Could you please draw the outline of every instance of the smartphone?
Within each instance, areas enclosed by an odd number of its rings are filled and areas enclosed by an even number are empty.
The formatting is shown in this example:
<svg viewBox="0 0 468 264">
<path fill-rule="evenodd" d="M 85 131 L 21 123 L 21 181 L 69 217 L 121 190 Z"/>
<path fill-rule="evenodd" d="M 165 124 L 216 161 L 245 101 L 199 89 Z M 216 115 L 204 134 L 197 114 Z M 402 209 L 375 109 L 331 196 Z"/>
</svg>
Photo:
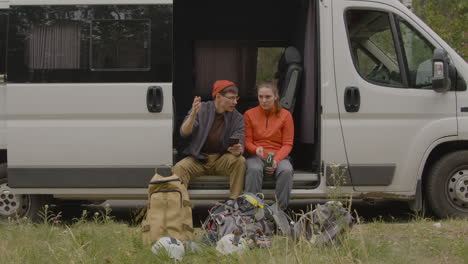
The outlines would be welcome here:
<svg viewBox="0 0 468 264">
<path fill-rule="evenodd" d="M 238 138 L 234 138 L 233 137 L 229 138 L 229 146 L 232 146 L 239 143 L 239 139 Z"/>
</svg>

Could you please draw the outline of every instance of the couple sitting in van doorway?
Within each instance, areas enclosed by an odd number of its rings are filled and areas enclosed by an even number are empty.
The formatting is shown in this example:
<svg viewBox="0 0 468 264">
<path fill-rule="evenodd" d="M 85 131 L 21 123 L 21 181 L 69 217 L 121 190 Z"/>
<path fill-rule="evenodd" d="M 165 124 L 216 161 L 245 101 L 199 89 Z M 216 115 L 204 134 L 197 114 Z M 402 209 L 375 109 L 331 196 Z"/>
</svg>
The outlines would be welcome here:
<svg viewBox="0 0 468 264">
<path fill-rule="evenodd" d="M 219 80 L 214 83 L 212 93 L 213 101 L 201 102 L 201 98 L 196 96 L 193 101 L 192 107 L 181 126 L 180 131 L 181 136 L 186 137 L 191 136 L 191 141 L 189 146 L 184 150 L 184 154 L 189 155 L 177 163 L 173 168 L 173 173 L 179 176 L 187 187 L 191 177 L 195 177 L 203 175 L 224 175 L 230 177 L 230 198 L 237 198 L 242 192 L 244 187 L 245 167 L 245 159 L 242 155 L 244 150 L 244 120 L 242 115 L 235 108 L 239 100 L 238 93 L 238 89 L 233 82 L 225 80 Z M 233 140 L 237 140 L 233 145 Z"/>
<path fill-rule="evenodd" d="M 192 135 L 190 144 L 183 153 L 189 156 L 177 163 L 173 168 L 173 173 L 179 176 L 188 187 L 190 178 L 206 174 L 230 176 L 230 199 L 237 198 L 242 192 L 244 188 L 244 175 L 246 180 L 245 191 L 253 193 L 258 193 L 262 191 L 263 176 L 276 178 L 276 187 L 275 194 L 280 208 L 284 209 L 288 206 L 292 185 L 293 169 L 288 157 L 293 145 L 294 127 L 291 114 L 280 106 L 278 89 L 275 83 L 261 83 L 257 89 L 259 106 L 249 110 L 245 114 L 245 127 L 243 117 L 235 108 L 238 101 L 238 89 L 233 82 L 222 80 L 214 82 L 212 94 L 214 101 L 202 102 L 200 97 L 195 97 L 191 109 L 185 118 L 180 129 L 180 134 L 185 137 Z M 265 167 L 265 159 L 270 152 L 274 154 L 271 166 Z M 246 162 L 242 154 L 244 150 L 244 129 L 245 131 L 245 147 L 249 156 Z M 236 143 L 232 145 L 232 139 L 239 139 Z"/>
</svg>

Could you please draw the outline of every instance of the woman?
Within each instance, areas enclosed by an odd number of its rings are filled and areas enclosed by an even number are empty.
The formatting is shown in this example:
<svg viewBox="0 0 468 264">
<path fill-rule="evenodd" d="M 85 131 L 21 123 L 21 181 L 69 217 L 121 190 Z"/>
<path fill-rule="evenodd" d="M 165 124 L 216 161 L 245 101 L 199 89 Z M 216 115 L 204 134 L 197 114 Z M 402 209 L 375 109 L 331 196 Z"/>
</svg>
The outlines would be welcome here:
<svg viewBox="0 0 468 264">
<path fill-rule="evenodd" d="M 279 95 L 277 87 L 275 83 L 268 82 L 260 84 L 257 88 L 259 106 L 249 110 L 244 114 L 245 124 L 245 148 L 249 156 L 246 162 L 247 167 L 245 191 L 253 193 L 261 192 L 263 179 L 265 170 L 266 177 L 273 175 L 276 180 L 275 194 L 278 204 L 281 209 L 286 209 L 288 204 L 292 187 L 293 169 L 288 157 L 293 147 L 294 129 L 293 119 L 289 111 L 283 109 L 279 103 Z M 269 152 L 274 152 L 274 157 L 273 166 L 264 168 L 264 158 L 266 158 Z"/>
</svg>

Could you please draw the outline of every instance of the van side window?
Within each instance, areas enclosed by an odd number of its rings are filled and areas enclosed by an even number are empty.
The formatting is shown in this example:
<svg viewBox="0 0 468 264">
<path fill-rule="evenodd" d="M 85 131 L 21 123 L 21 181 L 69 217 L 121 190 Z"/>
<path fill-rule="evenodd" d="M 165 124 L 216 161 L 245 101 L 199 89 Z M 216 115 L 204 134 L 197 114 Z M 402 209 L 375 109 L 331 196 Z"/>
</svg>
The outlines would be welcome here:
<svg viewBox="0 0 468 264">
<path fill-rule="evenodd" d="M 91 69 L 94 70 L 148 70 L 150 66 L 150 20 L 121 20 L 117 21 L 113 20 L 93 20 L 91 23 Z"/>
<path fill-rule="evenodd" d="M 371 72 L 373 69 L 377 67 L 379 63 L 377 59 L 375 58 L 363 48 L 361 47 L 356 47 L 352 49 L 355 53 L 355 55 L 358 65 L 357 65 L 360 71 L 363 75 L 368 76 Z"/>
<path fill-rule="evenodd" d="M 23 83 L 93 83 L 116 82 L 172 82 L 172 28 L 173 14 L 172 5 L 163 5 L 76 5 L 12 6 L 9 10 L 9 32 L 7 57 L 8 82 Z"/>
<path fill-rule="evenodd" d="M 432 60 L 434 47 L 425 39 L 409 24 L 401 19 L 398 19 L 398 24 L 401 36 L 404 51 L 408 65 L 409 77 L 409 87 L 414 88 L 432 88 Z"/>
<path fill-rule="evenodd" d="M 31 27 L 29 37 L 25 42 L 26 46 L 26 65 L 31 71 L 38 70 L 78 69 L 80 68 L 80 40 L 81 28 L 79 24 L 72 21 L 66 21 L 54 24 L 35 24 Z"/>
<path fill-rule="evenodd" d="M 347 10 L 346 17 L 349 38 L 351 46 L 354 62 L 358 71 L 362 77 L 373 83 L 388 86 L 399 87 L 403 86 L 395 45 L 393 38 L 389 14 L 384 12 L 365 10 Z"/>
</svg>

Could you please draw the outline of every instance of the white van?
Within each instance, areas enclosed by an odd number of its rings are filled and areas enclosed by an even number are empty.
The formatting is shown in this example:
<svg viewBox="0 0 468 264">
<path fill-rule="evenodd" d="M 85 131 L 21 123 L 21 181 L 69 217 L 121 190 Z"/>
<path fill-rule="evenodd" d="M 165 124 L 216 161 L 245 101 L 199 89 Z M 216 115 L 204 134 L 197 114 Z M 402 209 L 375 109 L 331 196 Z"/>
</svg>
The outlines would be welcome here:
<svg viewBox="0 0 468 264">
<path fill-rule="evenodd" d="M 209 101 L 212 83 L 218 79 L 232 80 L 239 86 L 241 98 L 238 109 L 242 112 L 256 105 L 255 83 L 279 77 L 283 105 L 293 113 L 296 133 L 295 144 L 291 157 L 295 170 L 292 199 L 327 198 L 330 186 L 339 185 L 341 194 L 358 199 L 385 199 L 406 200 L 418 211 L 425 202 L 439 216 L 468 217 L 468 120 L 467 64 L 451 47 L 410 11 L 397 1 L 369 0 L 239 0 L 235 1 L 203 0 L 0 0 L 0 155 L 1 159 L 0 192 L 0 218 L 16 215 L 34 217 L 43 204 L 92 201 L 111 199 L 145 199 L 147 183 L 157 168 L 176 164 L 186 142 L 179 136 L 178 129 L 196 94 Z M 190 183 L 191 199 L 223 199 L 229 196 L 228 179 L 216 176 L 203 176 Z M 273 183 L 267 180 L 264 185 L 266 196 L 273 197 Z M 337 182 L 336 176 L 341 169 L 343 178 Z"/>
</svg>

